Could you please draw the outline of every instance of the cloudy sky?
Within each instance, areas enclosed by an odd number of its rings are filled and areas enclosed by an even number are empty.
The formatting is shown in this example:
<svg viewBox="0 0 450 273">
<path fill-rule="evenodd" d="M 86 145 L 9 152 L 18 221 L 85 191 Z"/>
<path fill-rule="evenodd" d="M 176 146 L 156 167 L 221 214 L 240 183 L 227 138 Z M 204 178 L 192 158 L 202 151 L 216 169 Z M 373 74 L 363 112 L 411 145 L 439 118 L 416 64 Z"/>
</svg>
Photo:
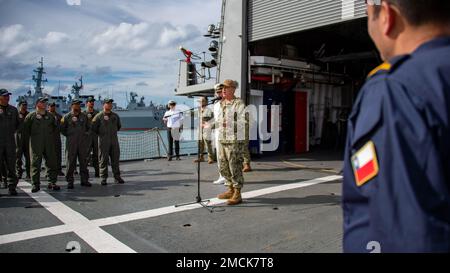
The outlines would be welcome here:
<svg viewBox="0 0 450 273">
<path fill-rule="evenodd" d="M 85 88 L 81 94 L 112 95 L 121 107 L 126 105 L 126 92 L 133 91 L 146 98 L 146 102 L 164 103 L 169 99 L 173 99 L 178 75 L 178 59 L 184 58 L 178 48 L 180 44 L 196 52 L 206 51 L 210 41 L 202 36 L 210 23 L 217 23 L 220 19 L 220 0 L 0 0 L 0 87 L 9 89 L 15 96 L 25 94 L 32 84 L 32 71 L 43 56 L 48 82 L 45 86 L 45 93 L 65 95 L 69 94 L 71 86 L 82 74 L 85 82 Z M 189 103 L 189 99 L 176 97 L 179 102 Z"/>
</svg>

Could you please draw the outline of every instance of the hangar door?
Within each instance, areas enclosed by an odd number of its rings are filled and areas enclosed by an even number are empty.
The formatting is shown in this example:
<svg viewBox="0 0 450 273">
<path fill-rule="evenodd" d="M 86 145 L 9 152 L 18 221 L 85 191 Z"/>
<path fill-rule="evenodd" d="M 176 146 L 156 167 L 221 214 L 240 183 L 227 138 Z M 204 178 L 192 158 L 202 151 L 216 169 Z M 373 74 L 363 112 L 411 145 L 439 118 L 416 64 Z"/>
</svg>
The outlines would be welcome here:
<svg viewBox="0 0 450 273">
<path fill-rule="evenodd" d="M 365 17 L 365 8 L 366 10 L 365 0 L 269 0 L 249 0 L 248 11 L 248 24 L 249 42 L 260 40 L 300 31 L 350 20 L 358 18 Z"/>
</svg>

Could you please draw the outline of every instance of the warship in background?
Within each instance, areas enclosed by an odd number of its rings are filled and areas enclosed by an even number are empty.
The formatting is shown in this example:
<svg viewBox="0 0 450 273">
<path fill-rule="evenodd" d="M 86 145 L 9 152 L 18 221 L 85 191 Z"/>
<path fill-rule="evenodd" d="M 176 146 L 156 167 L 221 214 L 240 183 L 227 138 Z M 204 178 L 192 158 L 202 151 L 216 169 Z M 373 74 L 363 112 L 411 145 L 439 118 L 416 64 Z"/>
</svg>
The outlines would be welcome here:
<svg viewBox="0 0 450 273">
<path fill-rule="evenodd" d="M 130 100 L 125 108 L 118 107 L 114 102 L 113 107 L 113 111 L 117 113 L 121 118 L 122 128 L 123 131 L 142 131 L 157 128 L 163 128 L 163 123 L 162 119 L 166 109 L 164 105 L 157 105 L 152 102 L 148 105 L 145 104 L 144 97 L 141 97 L 139 103 L 136 99 L 139 95 L 134 92 L 130 92 Z M 94 95 L 81 95 L 80 93 L 84 86 L 82 77 L 80 77 L 79 81 L 72 85 L 71 92 L 67 97 L 63 96 L 54 96 L 44 93 L 44 89 L 43 84 L 49 81 L 43 77 L 46 73 L 44 67 L 43 58 L 40 59 L 39 66 L 33 70 L 34 74 L 31 79 L 35 82 L 34 94 L 30 88 L 26 95 L 18 97 L 17 102 L 23 101 L 27 102 L 29 111 L 34 111 L 35 103 L 39 97 L 45 97 L 49 98 L 49 102 L 55 102 L 57 112 L 63 115 L 69 112 L 71 103 L 74 100 L 80 100 L 82 108 L 84 108 L 89 97 L 94 97 Z M 95 103 L 94 108 L 98 110 L 102 110 L 101 96 L 99 95 Z"/>
</svg>

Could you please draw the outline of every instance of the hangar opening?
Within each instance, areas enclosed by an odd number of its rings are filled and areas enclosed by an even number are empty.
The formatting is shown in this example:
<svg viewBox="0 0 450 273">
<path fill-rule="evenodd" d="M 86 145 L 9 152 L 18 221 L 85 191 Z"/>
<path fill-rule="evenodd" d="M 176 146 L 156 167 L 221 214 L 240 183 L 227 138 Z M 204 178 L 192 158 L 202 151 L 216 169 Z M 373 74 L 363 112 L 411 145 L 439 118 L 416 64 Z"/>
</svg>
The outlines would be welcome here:
<svg viewBox="0 0 450 273">
<path fill-rule="evenodd" d="M 249 86 L 247 90 L 247 103 L 257 105 L 268 105 L 269 109 L 273 105 L 277 105 L 281 108 L 280 117 L 280 144 L 275 153 L 280 154 L 302 153 L 310 151 L 324 150 L 336 152 L 342 152 L 344 148 L 348 117 L 359 90 L 364 83 L 369 72 L 382 62 L 367 32 L 367 19 L 364 17 L 356 19 L 287 34 L 248 42 L 249 64 Z M 259 146 L 258 141 L 253 141 L 251 148 L 253 154 L 257 152 Z"/>
</svg>

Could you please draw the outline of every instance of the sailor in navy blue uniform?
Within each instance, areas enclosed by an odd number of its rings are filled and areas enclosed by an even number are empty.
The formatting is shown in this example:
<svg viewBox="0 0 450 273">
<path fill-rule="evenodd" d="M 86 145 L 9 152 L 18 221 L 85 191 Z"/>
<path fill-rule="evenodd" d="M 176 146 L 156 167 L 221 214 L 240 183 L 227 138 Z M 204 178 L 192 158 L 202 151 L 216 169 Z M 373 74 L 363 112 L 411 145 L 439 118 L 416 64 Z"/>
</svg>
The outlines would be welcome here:
<svg viewBox="0 0 450 273">
<path fill-rule="evenodd" d="M 414 24 L 414 29 L 409 29 L 401 41 L 403 48 L 397 44 L 390 45 L 388 39 L 400 38 L 401 30 L 395 22 L 409 22 L 407 17 L 402 17 L 402 8 L 406 8 L 411 3 L 410 10 L 425 8 L 416 1 L 396 0 L 398 1 L 382 1 L 381 6 L 368 6 L 369 31 L 383 58 L 387 61 L 372 72 L 359 94 L 349 118 L 344 165 L 343 199 L 344 225 L 344 235 L 343 246 L 345 252 L 450 252 L 450 34 L 448 18 L 432 22 L 435 24 Z M 443 3 L 441 0 L 429 1 L 432 8 L 436 6 L 436 2 Z M 388 28 L 395 29 L 396 35 L 390 34 Z M 443 9 L 449 14 L 450 4 Z M 423 32 L 425 26 L 433 32 Z"/>
</svg>

